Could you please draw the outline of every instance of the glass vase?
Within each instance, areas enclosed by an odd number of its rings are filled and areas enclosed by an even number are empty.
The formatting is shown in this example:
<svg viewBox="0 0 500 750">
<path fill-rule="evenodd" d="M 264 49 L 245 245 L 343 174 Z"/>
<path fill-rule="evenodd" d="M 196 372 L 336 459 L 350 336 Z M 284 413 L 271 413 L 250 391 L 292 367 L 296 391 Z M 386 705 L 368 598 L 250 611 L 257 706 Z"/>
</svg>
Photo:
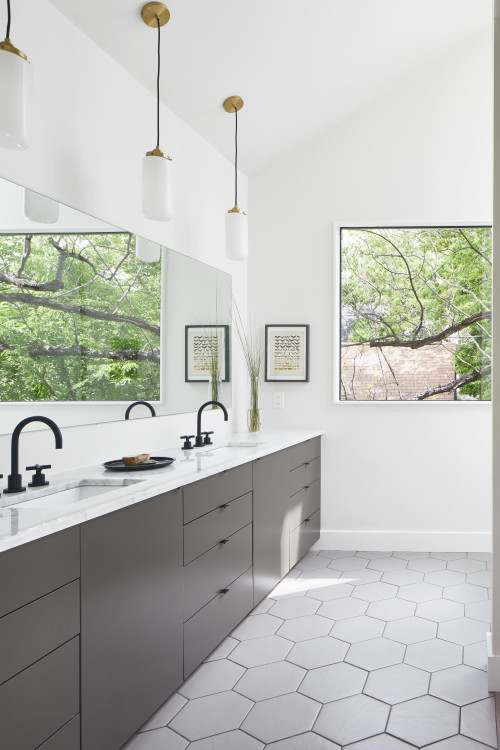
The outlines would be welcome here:
<svg viewBox="0 0 500 750">
<path fill-rule="evenodd" d="M 250 407 L 248 410 L 248 428 L 249 432 L 259 432 L 261 425 L 261 410 L 259 407 L 259 377 L 250 377 Z"/>
</svg>

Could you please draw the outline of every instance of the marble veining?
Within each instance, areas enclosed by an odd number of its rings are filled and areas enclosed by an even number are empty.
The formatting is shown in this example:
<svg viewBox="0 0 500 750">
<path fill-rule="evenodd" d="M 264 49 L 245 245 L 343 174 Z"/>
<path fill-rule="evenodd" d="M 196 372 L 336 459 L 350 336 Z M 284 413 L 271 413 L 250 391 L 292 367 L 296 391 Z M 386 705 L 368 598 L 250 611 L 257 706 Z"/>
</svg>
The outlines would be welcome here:
<svg viewBox="0 0 500 750">
<path fill-rule="evenodd" d="M 170 491 L 262 457 L 323 434 L 321 430 L 314 431 L 280 432 L 261 432 L 255 435 L 246 433 L 230 435 L 222 444 L 188 451 L 170 447 L 155 450 L 155 455 L 164 455 L 177 459 L 173 464 L 162 469 L 151 469 L 126 476 L 131 483 L 123 486 L 125 476 L 108 472 L 100 465 L 92 465 L 53 475 L 50 486 L 34 490 L 30 490 L 18 496 L 1 496 L 0 501 L 0 552 L 13 548 L 106 514 L 146 500 L 161 493 Z M 120 483 L 116 489 L 69 505 L 57 502 L 57 492 L 73 488 L 81 484 L 82 480 L 89 485 L 94 481 L 109 484 Z M 27 501 L 47 496 L 47 508 L 28 508 Z M 247 443 L 239 447 L 226 447 L 231 443 Z"/>
</svg>

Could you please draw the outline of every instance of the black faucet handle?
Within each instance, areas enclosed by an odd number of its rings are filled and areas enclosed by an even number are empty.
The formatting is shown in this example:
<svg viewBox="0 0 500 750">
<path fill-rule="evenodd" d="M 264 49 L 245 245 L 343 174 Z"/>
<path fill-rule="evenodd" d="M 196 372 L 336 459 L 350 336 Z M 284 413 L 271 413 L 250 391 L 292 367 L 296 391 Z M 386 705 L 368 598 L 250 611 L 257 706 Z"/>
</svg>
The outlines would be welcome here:
<svg viewBox="0 0 500 750">
<path fill-rule="evenodd" d="M 50 483 L 45 479 L 45 474 L 41 472 L 45 469 L 50 469 L 52 465 L 43 465 L 35 464 L 34 466 L 30 466 L 26 467 L 26 471 L 35 471 L 35 474 L 32 475 L 32 481 L 27 485 L 30 487 L 37 487 L 46 486 Z"/>
<path fill-rule="evenodd" d="M 193 448 L 193 446 L 191 442 L 191 439 L 195 437 L 194 435 L 184 435 L 179 437 L 184 440 L 185 440 L 184 444 L 182 447 L 183 450 L 188 450 Z"/>
<path fill-rule="evenodd" d="M 201 435 L 205 435 L 205 437 L 203 443 L 205 445 L 211 445 L 212 443 L 212 441 L 209 436 L 215 433 L 213 432 L 215 431 L 202 431 Z"/>
</svg>

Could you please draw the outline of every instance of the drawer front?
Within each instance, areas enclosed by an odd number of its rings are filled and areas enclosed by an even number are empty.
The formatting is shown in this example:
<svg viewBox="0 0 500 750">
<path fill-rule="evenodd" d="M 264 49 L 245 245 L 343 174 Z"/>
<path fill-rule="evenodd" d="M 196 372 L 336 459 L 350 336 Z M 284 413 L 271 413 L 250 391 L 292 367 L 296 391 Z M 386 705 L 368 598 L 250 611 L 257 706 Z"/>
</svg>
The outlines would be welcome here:
<svg viewBox="0 0 500 750">
<path fill-rule="evenodd" d="M 230 470 L 222 472 L 214 476 L 186 486 L 184 490 L 184 523 L 187 523 L 213 510 L 219 506 L 245 494 L 252 490 L 252 463 L 247 463 Z"/>
<path fill-rule="evenodd" d="M 38 750 L 80 750 L 80 715 L 77 715 L 38 748 Z"/>
<path fill-rule="evenodd" d="M 18 750 L 33 750 L 79 713 L 79 637 L 68 642 L 10 680 L 0 686 L 0 720 L 2 747 Z"/>
<path fill-rule="evenodd" d="M 219 644 L 239 623 L 253 607 L 253 581 L 252 570 L 251 568 L 228 586 L 229 592 L 217 596 L 184 624 L 184 677 L 186 678 Z"/>
<path fill-rule="evenodd" d="M 0 683 L 4 682 L 52 651 L 78 634 L 80 629 L 80 602 L 79 581 L 74 581 L 0 619 Z"/>
<path fill-rule="evenodd" d="M 292 531 L 301 524 L 316 511 L 320 508 L 321 493 L 320 490 L 320 480 L 318 479 L 310 485 L 306 487 L 289 499 L 289 530 Z"/>
<path fill-rule="evenodd" d="M 227 538 L 248 524 L 252 522 L 252 492 L 247 494 L 228 503 L 195 520 L 184 526 L 184 564 L 186 565 L 197 557 L 213 547 L 221 540 Z"/>
<path fill-rule="evenodd" d="M 311 461 L 321 455 L 321 437 L 316 437 L 293 446 L 289 449 L 290 453 L 290 460 L 289 469 L 292 470 L 305 463 L 306 462 Z"/>
<path fill-rule="evenodd" d="M 289 495 L 291 496 L 303 489 L 307 482 L 306 481 L 305 464 L 300 465 L 300 466 L 289 472 Z"/>
<path fill-rule="evenodd" d="M 303 523 L 290 533 L 290 567 L 294 566 L 320 537 L 320 509 L 310 516 L 310 520 Z"/>
<path fill-rule="evenodd" d="M 194 614 L 217 595 L 220 590 L 226 587 L 252 565 L 252 523 L 248 525 L 228 538 L 227 543 L 218 545 L 199 557 L 184 568 L 184 621 L 188 620 Z"/>
<path fill-rule="evenodd" d="M 2 594 L 0 601 L 0 617 L 80 577 L 80 558 L 79 529 L 75 527 L 43 538 L 0 554 L 0 590 Z"/>
<path fill-rule="evenodd" d="M 314 459 L 305 463 L 304 466 L 305 482 L 305 486 L 310 485 L 316 480 L 320 478 L 321 474 L 321 459 L 322 458 L 318 457 Z"/>
</svg>

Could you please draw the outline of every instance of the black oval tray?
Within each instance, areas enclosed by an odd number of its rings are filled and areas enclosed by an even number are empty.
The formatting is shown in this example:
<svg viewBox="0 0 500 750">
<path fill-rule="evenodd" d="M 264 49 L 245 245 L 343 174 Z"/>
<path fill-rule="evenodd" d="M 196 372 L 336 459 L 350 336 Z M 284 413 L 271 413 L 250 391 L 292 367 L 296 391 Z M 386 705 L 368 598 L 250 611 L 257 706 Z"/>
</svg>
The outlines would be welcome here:
<svg viewBox="0 0 500 750">
<path fill-rule="evenodd" d="M 145 463 L 128 466 L 124 464 L 122 459 L 104 462 L 102 465 L 107 469 L 113 471 L 141 471 L 160 468 L 170 465 L 175 461 L 175 458 L 154 456 L 151 456 L 150 461 L 152 460 L 156 463 Z"/>
</svg>

